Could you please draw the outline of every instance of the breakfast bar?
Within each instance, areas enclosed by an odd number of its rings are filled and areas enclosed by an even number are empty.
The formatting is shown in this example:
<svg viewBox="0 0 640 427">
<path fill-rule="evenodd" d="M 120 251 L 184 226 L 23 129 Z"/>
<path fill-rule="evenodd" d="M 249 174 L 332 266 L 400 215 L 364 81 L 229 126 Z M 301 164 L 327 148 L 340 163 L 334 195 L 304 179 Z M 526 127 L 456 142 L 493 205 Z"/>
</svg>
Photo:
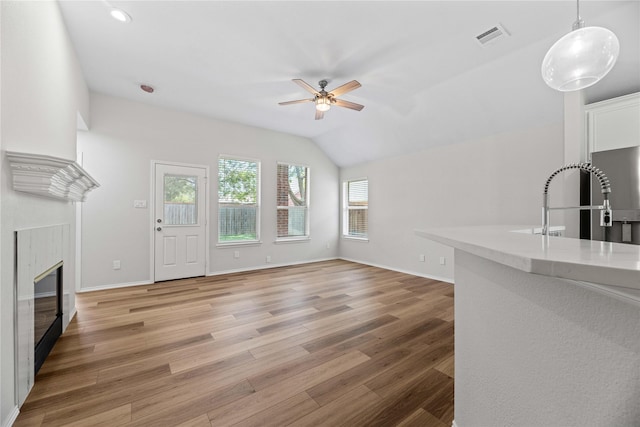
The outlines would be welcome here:
<svg viewBox="0 0 640 427">
<path fill-rule="evenodd" d="M 517 226 L 479 226 L 416 230 L 416 235 L 455 248 L 455 426 L 516 425 L 574 426 L 637 425 L 640 419 L 640 246 L 539 235 L 535 227 Z"/>
</svg>

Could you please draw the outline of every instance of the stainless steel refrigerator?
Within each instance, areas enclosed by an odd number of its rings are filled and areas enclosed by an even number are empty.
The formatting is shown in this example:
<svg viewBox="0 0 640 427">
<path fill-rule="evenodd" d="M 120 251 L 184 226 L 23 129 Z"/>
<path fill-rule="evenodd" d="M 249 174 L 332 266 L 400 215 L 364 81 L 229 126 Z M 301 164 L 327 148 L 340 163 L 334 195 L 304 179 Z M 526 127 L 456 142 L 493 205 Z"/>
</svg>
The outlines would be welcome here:
<svg viewBox="0 0 640 427">
<path fill-rule="evenodd" d="M 613 213 L 613 225 L 610 230 L 610 241 L 640 245 L 640 146 L 597 152 L 592 153 L 592 164 L 604 172 L 610 180 L 611 186 L 611 192 L 609 198 Z M 605 240 L 603 229 L 600 224 L 599 211 L 591 211 L 591 240 Z M 600 205 L 604 202 L 598 183 L 591 179 L 591 205 Z"/>
</svg>

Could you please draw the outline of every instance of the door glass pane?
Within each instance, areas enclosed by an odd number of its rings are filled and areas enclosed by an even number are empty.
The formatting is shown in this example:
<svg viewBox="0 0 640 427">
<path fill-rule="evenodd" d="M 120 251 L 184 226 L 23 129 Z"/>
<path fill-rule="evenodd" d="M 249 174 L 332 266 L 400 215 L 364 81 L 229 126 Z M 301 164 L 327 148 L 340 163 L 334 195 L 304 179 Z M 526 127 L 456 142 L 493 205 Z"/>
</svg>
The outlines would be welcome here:
<svg viewBox="0 0 640 427">
<path fill-rule="evenodd" d="M 193 225 L 197 224 L 197 176 L 190 176 L 165 174 L 164 179 L 164 225 Z"/>
</svg>

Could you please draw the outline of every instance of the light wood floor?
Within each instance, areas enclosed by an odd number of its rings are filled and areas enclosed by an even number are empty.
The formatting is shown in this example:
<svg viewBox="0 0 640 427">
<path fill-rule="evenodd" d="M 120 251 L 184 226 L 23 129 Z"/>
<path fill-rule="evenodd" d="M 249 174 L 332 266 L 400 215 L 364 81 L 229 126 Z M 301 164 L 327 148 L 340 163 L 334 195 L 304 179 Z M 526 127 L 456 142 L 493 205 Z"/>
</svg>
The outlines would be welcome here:
<svg viewBox="0 0 640 427">
<path fill-rule="evenodd" d="M 100 425 L 189 426 L 425 426 L 450 427 L 453 416 L 453 285 L 446 283 L 338 260 L 238 274 L 191 279 L 81 294 L 77 296 L 78 313 L 45 362 L 14 426 Z"/>
</svg>

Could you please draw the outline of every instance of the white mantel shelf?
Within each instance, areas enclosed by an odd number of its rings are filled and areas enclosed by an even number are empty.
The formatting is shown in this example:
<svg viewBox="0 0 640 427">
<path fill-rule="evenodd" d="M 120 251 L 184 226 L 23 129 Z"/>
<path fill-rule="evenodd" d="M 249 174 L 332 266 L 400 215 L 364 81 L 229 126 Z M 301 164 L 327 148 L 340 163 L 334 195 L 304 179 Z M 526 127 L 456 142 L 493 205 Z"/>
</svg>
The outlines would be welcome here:
<svg viewBox="0 0 640 427">
<path fill-rule="evenodd" d="M 74 161 L 45 155 L 22 153 L 6 151 L 6 154 L 12 170 L 14 190 L 66 201 L 85 201 L 88 192 L 100 186 L 83 168 Z"/>
<path fill-rule="evenodd" d="M 630 293 L 640 295 L 640 246 L 636 245 L 602 242 L 560 237 L 553 237 L 515 232 L 513 230 L 533 229 L 529 226 L 477 226 L 467 227 L 436 228 L 416 231 L 417 235 L 498 263 L 529 273 L 611 286 L 617 288 L 625 288 Z"/>
</svg>

